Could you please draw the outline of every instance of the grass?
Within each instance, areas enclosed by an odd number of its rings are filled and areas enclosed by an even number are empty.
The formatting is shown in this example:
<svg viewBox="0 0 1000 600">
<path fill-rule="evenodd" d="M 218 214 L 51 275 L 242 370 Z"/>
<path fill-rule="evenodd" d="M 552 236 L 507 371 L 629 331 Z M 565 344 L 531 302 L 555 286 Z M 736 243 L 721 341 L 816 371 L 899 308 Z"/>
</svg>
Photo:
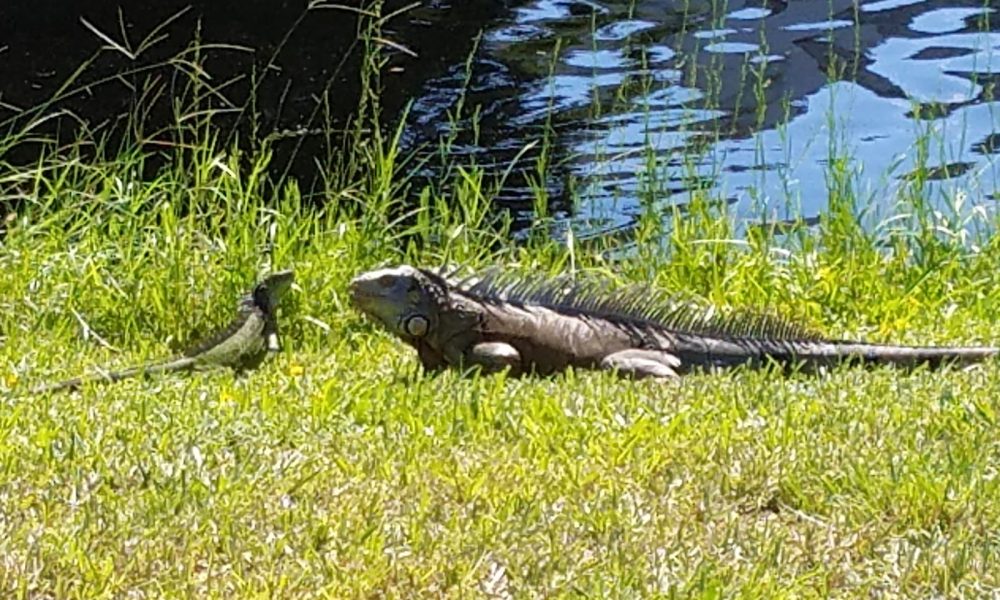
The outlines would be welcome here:
<svg viewBox="0 0 1000 600">
<path fill-rule="evenodd" d="M 606 375 L 579 372 L 544 380 L 422 375 L 411 352 L 349 311 L 343 291 L 350 276 L 382 262 L 501 261 L 515 269 L 568 269 L 570 248 L 547 241 L 482 253 L 492 232 L 459 231 L 444 203 L 426 202 L 418 242 L 403 246 L 382 237 L 386 207 L 352 216 L 304 208 L 292 187 L 268 203 L 218 154 L 192 173 L 181 159 L 154 181 L 129 180 L 127 161 L 90 169 L 69 163 L 19 173 L 34 198 L 9 224 L 0 255 L 0 373 L 11 388 L 79 372 L 95 364 L 123 365 L 171 353 L 190 337 L 228 319 L 234 297 L 267 265 L 296 268 L 301 289 L 283 307 L 286 351 L 243 379 L 221 372 L 131 381 L 72 394 L 1 400 L 0 589 L 15 597 L 107 597 L 131 594 L 169 597 L 504 595 L 820 597 L 877 593 L 979 595 L 1000 585 L 997 422 L 1000 374 L 994 364 L 970 371 L 900 373 L 843 369 L 815 379 L 751 371 L 695 376 L 670 384 L 619 382 Z M 992 237 L 977 251 L 946 237 L 876 235 L 831 218 L 814 234 L 811 248 L 763 234 L 742 244 L 725 243 L 726 219 L 707 210 L 690 212 L 655 253 L 611 265 L 597 251 L 573 248 L 573 266 L 692 291 L 719 304 L 770 304 L 835 334 L 915 342 L 981 342 L 1000 338 L 995 312 L 1000 254 Z M 465 215 L 481 212 L 478 195 L 456 197 Z"/>
<path fill-rule="evenodd" d="M 698 193 L 684 213 L 643 215 L 626 258 L 611 260 L 612 242 L 565 243 L 537 234 L 514 246 L 490 206 L 490 179 L 474 167 L 456 167 L 444 188 L 424 190 L 415 206 L 403 204 L 410 163 L 393 132 L 368 129 L 320 211 L 304 204 L 294 183 L 266 181 L 267 147 L 253 157 L 213 145 L 207 127 L 170 150 L 155 176 L 142 178 L 143 153 L 115 150 L 103 160 L 69 150 L 29 166 L 4 168 L 0 187 L 21 201 L 0 236 L 0 588 L 6 597 L 177 597 L 734 597 L 985 596 L 1000 590 L 999 370 L 996 364 L 943 372 L 841 369 L 814 378 L 745 370 L 694 375 L 674 383 L 626 382 L 593 372 L 573 372 L 547 379 L 422 374 L 411 351 L 350 311 L 345 283 L 363 269 L 394 262 L 492 264 L 533 271 L 591 270 L 620 280 L 685 290 L 722 306 L 770 306 L 835 336 L 915 343 L 985 343 L 999 339 L 1000 243 L 991 215 L 927 211 L 917 193 L 903 194 L 891 219 L 865 224 L 842 161 L 830 160 L 831 207 L 816 228 L 754 229 L 740 238 L 730 214 Z M 214 371 L 87 387 L 77 394 L 25 397 L 10 393 L 102 365 L 122 366 L 170 354 L 229 318 L 235 297 L 265 269 L 295 267 L 299 286 L 281 308 L 285 351 L 245 377 Z"/>
</svg>

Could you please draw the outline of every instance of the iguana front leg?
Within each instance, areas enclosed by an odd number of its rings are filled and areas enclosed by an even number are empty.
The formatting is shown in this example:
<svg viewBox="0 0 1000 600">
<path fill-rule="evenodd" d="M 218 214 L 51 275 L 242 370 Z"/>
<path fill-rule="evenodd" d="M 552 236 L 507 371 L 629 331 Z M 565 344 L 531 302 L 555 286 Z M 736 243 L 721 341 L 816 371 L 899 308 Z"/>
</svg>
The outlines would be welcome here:
<svg viewBox="0 0 1000 600">
<path fill-rule="evenodd" d="M 466 367 L 479 366 L 484 373 L 495 373 L 509 368 L 513 372 L 521 372 L 521 355 L 512 345 L 502 342 L 479 342 L 466 347 L 462 350 L 458 350 L 456 346 L 452 346 L 453 351 L 445 350 L 445 359 L 450 364 Z"/>
<path fill-rule="evenodd" d="M 417 342 L 416 346 L 418 357 L 424 369 L 429 372 L 437 372 L 443 370 L 447 365 L 445 358 L 443 353 L 434 349 L 425 342 Z"/>
<path fill-rule="evenodd" d="M 469 363 L 480 365 L 486 372 L 495 372 L 508 368 L 514 371 L 519 371 L 521 366 L 521 356 L 517 349 L 505 342 L 482 342 L 472 346 L 466 353 L 466 359 Z"/>
<path fill-rule="evenodd" d="M 676 356 L 667 352 L 654 350 L 630 349 L 613 353 L 604 357 L 600 364 L 602 369 L 615 371 L 620 375 L 637 379 L 652 377 L 660 379 L 678 378 L 675 368 L 681 365 L 680 359 Z"/>
</svg>

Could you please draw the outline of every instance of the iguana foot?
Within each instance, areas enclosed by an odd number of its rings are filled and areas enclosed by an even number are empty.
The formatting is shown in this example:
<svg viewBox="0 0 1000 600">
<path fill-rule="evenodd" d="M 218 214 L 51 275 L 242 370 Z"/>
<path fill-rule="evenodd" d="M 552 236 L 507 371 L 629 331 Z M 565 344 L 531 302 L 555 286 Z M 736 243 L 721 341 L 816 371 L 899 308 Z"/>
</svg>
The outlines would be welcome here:
<svg viewBox="0 0 1000 600">
<path fill-rule="evenodd" d="M 600 364 L 602 369 L 616 371 L 620 376 L 641 379 L 649 377 L 661 379 L 670 379 L 679 377 L 674 368 L 680 366 L 681 362 L 678 357 L 667 352 L 652 350 L 631 349 L 613 353 L 603 358 Z"/>
</svg>

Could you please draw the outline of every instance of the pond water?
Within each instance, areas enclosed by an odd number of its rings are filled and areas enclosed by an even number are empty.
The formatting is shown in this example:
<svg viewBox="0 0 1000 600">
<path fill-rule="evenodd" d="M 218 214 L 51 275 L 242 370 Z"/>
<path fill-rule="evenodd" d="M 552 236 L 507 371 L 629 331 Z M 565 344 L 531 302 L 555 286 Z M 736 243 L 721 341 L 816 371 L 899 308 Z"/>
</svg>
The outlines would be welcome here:
<svg viewBox="0 0 1000 600">
<path fill-rule="evenodd" d="M 339 132 L 346 128 L 361 96 L 359 73 L 363 46 L 357 34 L 363 27 L 355 10 L 372 4 L 371 0 L 285 0 L 249 3 L 238 0 L 120 0 L 4 0 L 0 8 L 0 137 L 20 131 L 34 120 L 34 132 L 68 145 L 95 134 L 109 136 L 108 148 L 118 147 L 120 135 L 135 128 L 122 125 L 132 110 L 141 105 L 142 130 L 159 140 L 147 149 L 154 155 L 170 145 L 163 140 L 176 125 L 176 109 L 204 115 L 210 106 L 214 111 L 211 121 L 223 142 L 275 138 L 270 172 L 276 181 L 291 174 L 306 192 L 321 191 L 326 157 L 342 153 Z M 384 13 L 397 15 L 389 20 L 385 36 L 422 50 L 418 61 L 387 73 L 381 104 L 387 116 L 397 115 L 421 83 L 440 74 L 443 66 L 463 61 L 483 25 L 510 12 L 494 0 L 463 0 L 448 6 L 429 0 L 414 8 L 409 0 L 386 0 L 380 4 Z M 32 165 L 41 150 L 35 135 L 11 149 L 0 143 L 0 161 Z M 192 73 L 199 73 L 202 90 L 212 86 L 212 93 L 198 96 L 192 91 Z M 151 177 L 158 161 L 148 160 Z M 441 30 L 448 32 L 442 44 Z M 198 68 L 187 67 L 194 59 Z"/>
<path fill-rule="evenodd" d="M 935 206 L 993 207 L 1000 196 L 1000 100 L 1000 12 L 994 0 L 734 0 L 464 0 L 460 2 L 392 0 L 385 38 L 416 51 L 416 56 L 386 48 L 391 61 L 383 76 L 383 106 L 389 127 L 410 100 L 404 139 L 411 147 L 434 155 L 441 137 L 457 131 L 447 160 L 476 162 L 498 173 L 511 172 L 497 201 L 515 214 L 515 228 L 533 222 L 531 175 L 542 148 L 549 148 L 545 185 L 560 229 L 571 225 L 578 236 L 628 231 L 645 209 L 661 214 L 690 202 L 692 189 L 702 189 L 730 204 L 735 215 L 748 220 L 812 220 L 827 207 L 833 158 L 866 210 L 888 214 L 922 164 L 924 195 Z M 231 106 L 257 108 L 254 124 L 245 112 L 221 111 L 214 123 L 223 130 L 243 127 L 240 136 L 276 134 L 273 174 L 300 178 L 303 190 L 322 191 L 320 157 L 341 152 L 339 138 L 328 142 L 322 119 L 334 130 L 344 127 L 359 98 L 356 12 L 329 9 L 341 0 L 267 3 L 241 8 L 222 0 L 181 0 L 113 5 L 97 0 L 81 0 L 70 7 L 13 0 L 0 22 L 0 124 L 15 122 L 22 108 L 42 105 L 88 56 L 105 46 L 81 78 L 79 92 L 50 107 L 51 113 L 79 115 L 91 123 L 120 120 L 139 94 L 148 103 L 149 132 L 171 123 L 176 69 L 168 58 L 185 51 L 196 37 L 205 43 L 206 69 L 224 87 Z M 135 43 L 158 31 L 162 35 L 151 49 L 127 60 L 94 32 Z M 72 138 L 77 117 L 45 120 L 54 133 Z M 139 72 L 157 65 L 147 80 L 107 76 L 127 68 Z M 250 81 L 256 82 L 254 103 L 246 99 Z M 251 64 L 267 76 L 251 78 Z M 464 114 L 453 121 L 461 97 Z M 18 161 L 12 150 L 0 159 Z M 32 163 L 29 151 L 18 160 Z"/>
<path fill-rule="evenodd" d="M 423 87 L 409 117 L 408 139 L 412 145 L 428 144 L 455 129 L 448 116 L 463 90 L 465 106 L 478 106 L 477 138 L 469 135 L 471 119 L 460 120 L 455 152 L 502 170 L 521 153 L 519 166 L 530 169 L 548 132 L 555 161 L 548 182 L 555 215 L 582 236 L 627 230 L 645 208 L 660 210 L 687 202 L 696 187 L 728 202 L 737 216 L 753 220 L 813 219 L 827 207 L 831 159 L 838 159 L 867 210 L 887 213 L 919 164 L 926 168 L 925 195 L 933 206 L 982 206 L 990 208 L 1000 197 L 1000 108 L 996 86 L 1000 78 L 1000 16 L 990 0 L 881 0 L 856 3 L 845 0 L 733 0 L 724 6 L 714 2 L 535 0 L 522 3 L 487 27 L 470 64 L 458 64 Z M 529 185 L 513 178 L 500 199 L 527 223 L 531 217 Z"/>
</svg>

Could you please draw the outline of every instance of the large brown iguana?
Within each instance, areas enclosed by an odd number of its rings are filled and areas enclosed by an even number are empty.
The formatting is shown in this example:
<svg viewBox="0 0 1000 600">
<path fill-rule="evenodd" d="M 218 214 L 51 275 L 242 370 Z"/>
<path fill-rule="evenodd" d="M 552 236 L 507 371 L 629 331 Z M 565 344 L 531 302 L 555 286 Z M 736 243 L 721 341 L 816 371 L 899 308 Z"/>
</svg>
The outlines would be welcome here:
<svg viewBox="0 0 1000 600">
<path fill-rule="evenodd" d="M 758 366 L 774 362 L 790 367 L 813 368 L 849 360 L 865 363 L 906 366 L 977 362 L 999 354 L 996 347 L 913 347 L 826 339 L 786 321 L 767 316 L 743 314 L 725 316 L 685 303 L 675 303 L 663 293 L 637 287 L 614 291 L 596 280 L 574 281 L 566 276 L 554 278 L 511 276 L 494 269 L 479 277 L 456 278 L 444 273 L 405 265 L 363 273 L 349 284 L 350 303 L 417 350 L 422 366 L 433 371 L 449 366 L 481 366 L 486 372 L 508 368 L 512 374 L 550 374 L 570 367 L 607 369 L 627 376 L 668 378 L 697 367 Z"/>
<path fill-rule="evenodd" d="M 277 352 L 280 348 L 276 312 L 280 300 L 295 279 L 291 269 L 272 273 L 263 278 L 252 290 L 240 299 L 236 317 L 227 327 L 191 348 L 181 356 L 173 359 L 141 365 L 121 370 L 79 377 L 34 388 L 31 393 L 36 394 L 76 389 L 87 382 L 112 382 L 133 377 L 165 372 L 223 367 L 244 370 L 256 367 L 269 352 Z"/>
</svg>

